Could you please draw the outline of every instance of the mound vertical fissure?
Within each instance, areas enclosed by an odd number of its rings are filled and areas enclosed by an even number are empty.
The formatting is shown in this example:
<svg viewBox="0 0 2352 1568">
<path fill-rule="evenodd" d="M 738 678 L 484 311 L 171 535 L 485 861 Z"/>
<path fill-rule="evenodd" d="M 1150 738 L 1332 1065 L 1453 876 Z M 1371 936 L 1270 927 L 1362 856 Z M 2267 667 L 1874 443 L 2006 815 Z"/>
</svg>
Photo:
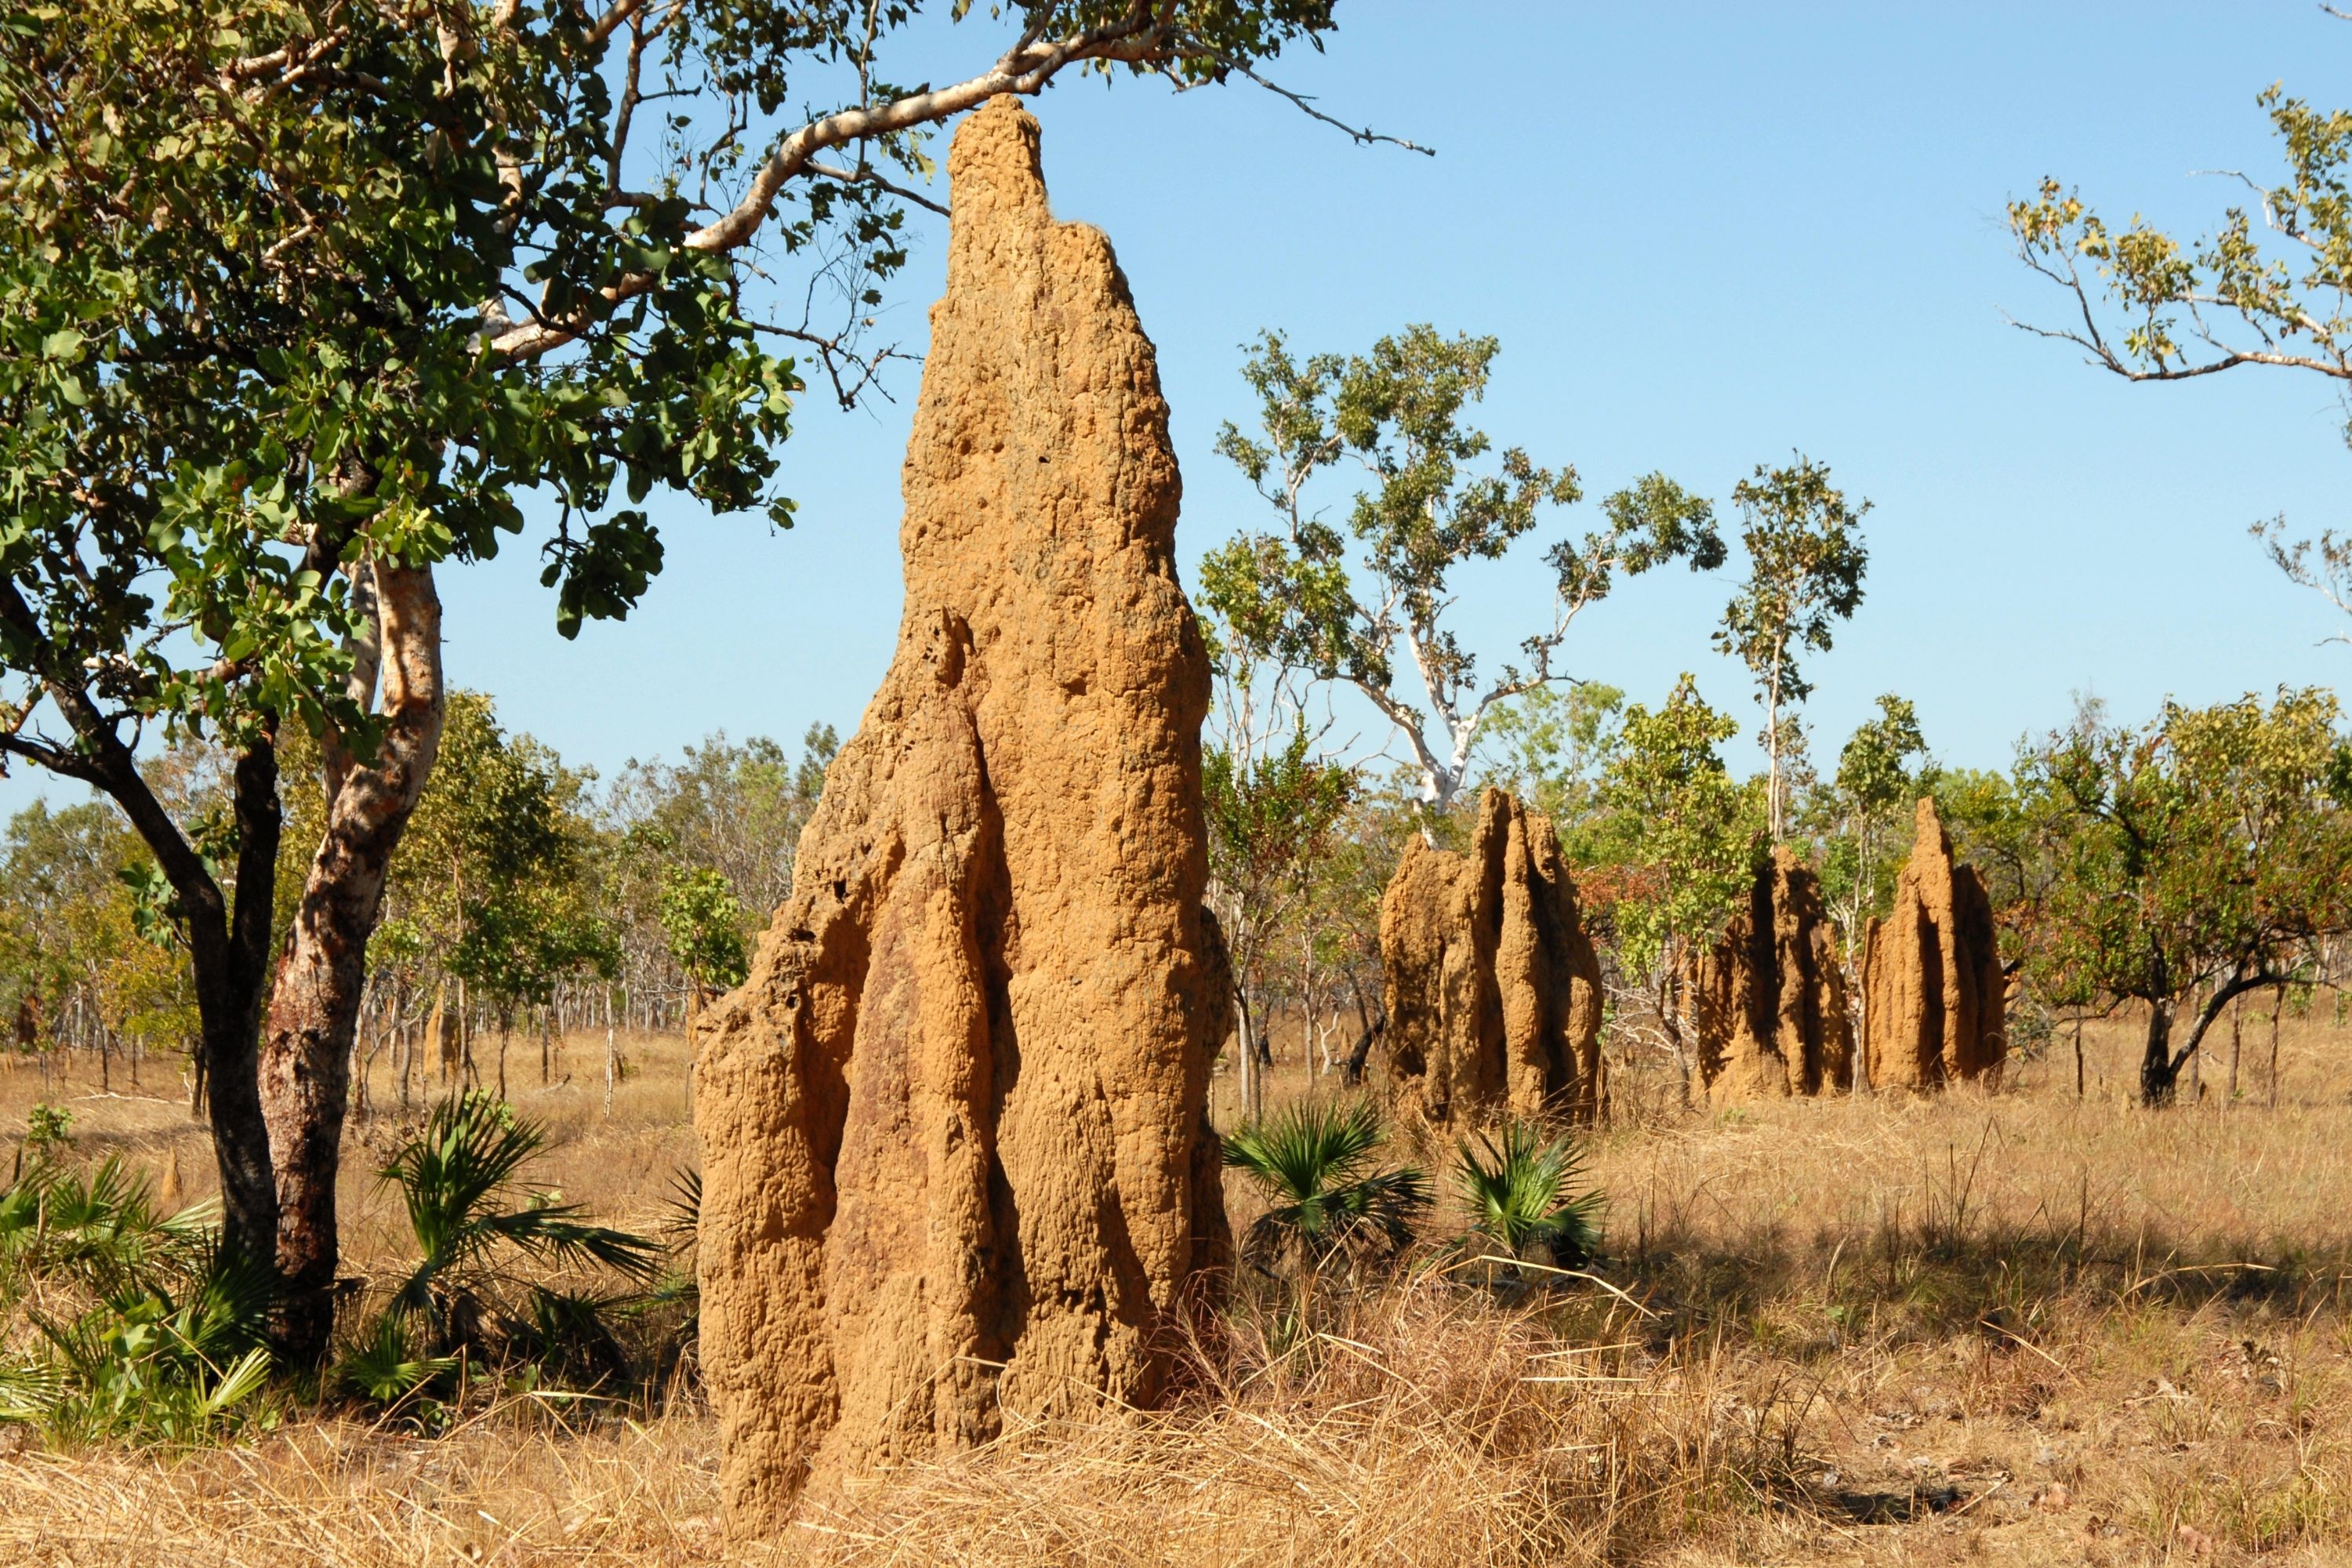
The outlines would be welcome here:
<svg viewBox="0 0 2352 1568">
<path fill-rule="evenodd" d="M 1707 1098 L 1717 1106 L 1759 1099 L 1812 1095 L 1851 1088 L 1853 1053 L 1844 981 L 1816 876 L 1781 845 L 1756 878 L 1747 906 L 1735 913 L 1719 942 L 1686 962 L 1684 984 L 1697 1073 Z"/>
<path fill-rule="evenodd" d="M 1003 1414 L 1152 1404 L 1168 1387 L 1181 1316 L 1231 1255 L 1205 1089 L 1232 1008 L 1223 947 L 1207 912 L 1198 731 L 1209 695 L 1206 656 L 1171 556 L 1181 487 L 1152 352 L 1105 237 L 1052 218 L 1039 166 L 1037 122 L 1009 98 L 971 115 L 952 142 L 950 260 L 904 471 L 906 601 L 895 660 L 854 738 L 839 753 L 799 848 L 793 892 L 761 941 L 748 983 L 710 1009 L 699 1029 L 695 1118 L 705 1161 L 700 1246 L 703 1368 L 723 1426 L 723 1486 L 738 1536 L 780 1528 L 804 1486 L 988 1440 Z"/>
<path fill-rule="evenodd" d="M 1576 891 L 1551 823 L 1499 789 L 1486 789 L 1468 852 L 1433 849 L 1412 839 L 1383 897 L 1380 934 L 1386 988 L 1385 1086 L 1391 1107 L 1408 1124 L 1438 1131 L 1473 1124 L 1490 1114 L 1565 1113 L 1588 1121 L 1599 1117 L 1605 1088 L 1598 1043 L 1601 1007 L 1599 961 L 1580 918 Z"/>
<path fill-rule="evenodd" d="M 1898 878 L 1890 912 L 1871 923 L 1863 977 L 1865 1071 L 1874 1088 L 1930 1091 L 1948 1082 L 1972 1079 L 1999 1069 L 2006 1055 L 2005 987 L 1989 895 L 1976 868 L 1958 863 L 1932 798 L 1917 802 L 1913 852 Z"/>
</svg>

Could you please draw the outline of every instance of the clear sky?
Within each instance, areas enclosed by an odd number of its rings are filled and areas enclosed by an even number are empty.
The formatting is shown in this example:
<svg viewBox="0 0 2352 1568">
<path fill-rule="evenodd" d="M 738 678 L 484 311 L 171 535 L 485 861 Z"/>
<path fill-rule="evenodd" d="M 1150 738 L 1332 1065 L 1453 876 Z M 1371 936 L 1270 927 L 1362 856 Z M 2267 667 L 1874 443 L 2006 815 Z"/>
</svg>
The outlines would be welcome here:
<svg viewBox="0 0 2352 1568">
<path fill-rule="evenodd" d="M 2244 535 L 2248 522 L 2280 512 L 2304 531 L 2351 522 L 2338 500 L 2351 468 L 2334 384 L 2289 372 L 2241 371 L 2185 386 L 2130 387 L 2003 320 L 2057 318 L 2063 301 L 2012 258 L 2003 205 L 2055 172 L 2108 211 L 2200 230 L 2233 195 L 2198 169 L 2276 167 L 2256 93 L 2275 80 L 2325 106 L 2352 103 L 2352 29 L 2305 0 L 2206 4 L 1643 5 L 1346 0 L 1328 54 L 1283 60 L 1274 74 L 1340 116 L 1436 146 L 1436 158 L 1357 145 L 1250 85 L 1173 96 L 1155 83 L 1069 80 L 1035 102 L 1056 212 L 1108 231 L 1159 352 L 1187 488 L 1179 544 L 1185 568 L 1262 504 L 1211 447 L 1220 420 L 1249 416 L 1238 344 L 1277 325 L 1303 350 L 1356 350 L 1411 321 L 1499 335 L 1504 349 L 1482 422 L 1542 462 L 1573 461 L 1595 496 L 1654 468 L 1722 500 L 1736 479 L 1799 447 L 1873 502 L 1866 603 L 1811 669 L 1817 755 L 1829 757 L 1882 690 L 1913 697 L 1932 749 L 1951 763 L 2003 765 L 2020 734 L 2063 721 L 2076 690 L 2095 691 L 2122 717 L 2352 673 L 2352 647 L 2316 646 L 2342 623 L 2319 597 L 2284 583 Z M 798 527 L 660 512 L 670 563 L 638 616 L 562 642 L 530 548 L 444 575 L 452 679 L 492 692 L 506 721 L 604 770 L 725 730 L 794 742 L 813 720 L 851 729 L 890 658 L 899 609 L 898 471 L 916 383 L 906 367 L 875 413 L 842 416 L 813 391 L 783 458 Z M 1675 572 L 1630 583 L 1573 633 L 1565 665 L 1654 702 L 1688 668 L 1710 699 L 1753 721 L 1744 673 L 1706 647 L 1731 582 Z M 1540 541 L 1465 580 L 1471 645 L 1499 659 L 1549 613 Z M 966 76 L 1003 45 L 980 5 L 966 24 L 926 23 L 921 58 L 890 64 L 895 80 Z M 928 224 L 889 317 L 914 349 L 940 283 L 944 219 Z M 1547 528 L 1590 527 L 1590 503 Z"/>
</svg>

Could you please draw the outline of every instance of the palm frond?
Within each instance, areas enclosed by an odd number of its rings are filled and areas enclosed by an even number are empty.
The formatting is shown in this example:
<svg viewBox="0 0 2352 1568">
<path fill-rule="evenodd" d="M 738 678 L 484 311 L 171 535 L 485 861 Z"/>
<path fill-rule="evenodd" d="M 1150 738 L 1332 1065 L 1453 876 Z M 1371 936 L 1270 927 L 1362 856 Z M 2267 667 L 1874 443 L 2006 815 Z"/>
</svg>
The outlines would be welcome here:
<svg viewBox="0 0 2352 1568">
<path fill-rule="evenodd" d="M 343 1356 L 334 1370 L 334 1382 L 349 1392 L 384 1406 L 394 1406 L 457 1371 L 457 1357 L 421 1354 L 411 1342 L 403 1316 L 389 1310 L 379 1316 L 372 1336 Z"/>
<path fill-rule="evenodd" d="M 1580 1262 L 1597 1252 L 1601 1194 L 1578 1191 L 1583 1173 L 1583 1152 L 1568 1132 L 1547 1137 L 1543 1128 L 1515 1119 L 1505 1125 L 1499 1138 L 1483 1131 L 1458 1143 L 1457 1174 L 1470 1210 L 1473 1231 L 1515 1258 L 1539 1248 L 1559 1262 Z"/>
<path fill-rule="evenodd" d="M 1382 1172 L 1376 1168 L 1385 1135 L 1377 1110 L 1368 1100 L 1350 1103 L 1307 1102 L 1290 1107 L 1268 1119 L 1248 1122 L 1223 1142 L 1225 1164 L 1246 1172 L 1267 1194 L 1271 1205 L 1244 1236 L 1244 1257 L 1260 1270 L 1271 1271 L 1291 1258 L 1316 1268 L 1343 1255 L 1352 1261 L 1393 1253 L 1410 1241 L 1413 1218 L 1430 1204 L 1431 1193 L 1424 1174 L 1411 1166 Z"/>
</svg>

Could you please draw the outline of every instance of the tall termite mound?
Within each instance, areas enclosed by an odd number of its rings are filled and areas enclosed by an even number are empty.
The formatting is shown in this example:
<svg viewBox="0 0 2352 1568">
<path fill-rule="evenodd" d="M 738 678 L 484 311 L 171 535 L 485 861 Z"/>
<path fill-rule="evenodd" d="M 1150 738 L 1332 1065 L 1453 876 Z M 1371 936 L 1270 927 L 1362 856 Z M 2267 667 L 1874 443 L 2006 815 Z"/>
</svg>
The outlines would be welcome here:
<svg viewBox="0 0 2352 1568">
<path fill-rule="evenodd" d="M 1171 556 L 1181 488 L 1153 353 L 1104 236 L 1050 216 L 1033 118 L 1002 98 L 971 116 L 952 141 L 950 259 L 903 474 L 905 603 L 895 659 L 800 842 L 792 896 L 775 913 L 744 985 L 711 1008 L 700 1027 L 695 1115 L 704 1166 L 699 1239 L 702 1366 L 723 1426 L 723 1489 L 738 1538 L 779 1529 L 803 1487 L 982 1442 L 998 1433 L 1003 1408 L 1034 1414 L 1151 1405 L 1168 1386 L 1181 1315 L 1231 1258 L 1206 1080 L 1232 1014 L 1223 947 L 1202 903 L 1206 879 L 1198 737 L 1210 684 L 1204 647 Z"/>
<path fill-rule="evenodd" d="M 1785 846 L 1775 848 L 1769 864 L 1760 869 L 1745 908 L 1736 912 L 1718 944 L 1692 957 L 1685 973 L 1687 1011 L 1699 1077 L 1710 1100 L 1718 1105 L 1848 1089 L 1852 1082 L 1853 1040 L 1843 974 L 1817 879 Z"/>
<path fill-rule="evenodd" d="M 1997 1068 L 2005 1058 L 2005 991 L 1989 895 L 1975 868 L 1955 864 L 1951 844 L 1930 798 L 1917 802 L 1914 849 L 1896 883 L 1891 912 L 1871 922 L 1863 976 L 1865 1071 L 1874 1088 L 1931 1090 L 1948 1081 L 1973 1079 Z"/>
<path fill-rule="evenodd" d="M 1382 900 L 1380 938 L 1387 984 L 1386 1088 L 1391 1105 L 1409 1124 L 1432 1130 L 1455 1129 L 1491 1113 L 1564 1112 L 1588 1122 L 1598 1116 L 1605 1089 L 1600 1054 L 1601 975 L 1595 951 L 1581 926 L 1576 893 L 1550 822 L 1496 788 L 1484 791 L 1473 841 L 1467 853 L 1431 848 L 1412 839 Z"/>
</svg>

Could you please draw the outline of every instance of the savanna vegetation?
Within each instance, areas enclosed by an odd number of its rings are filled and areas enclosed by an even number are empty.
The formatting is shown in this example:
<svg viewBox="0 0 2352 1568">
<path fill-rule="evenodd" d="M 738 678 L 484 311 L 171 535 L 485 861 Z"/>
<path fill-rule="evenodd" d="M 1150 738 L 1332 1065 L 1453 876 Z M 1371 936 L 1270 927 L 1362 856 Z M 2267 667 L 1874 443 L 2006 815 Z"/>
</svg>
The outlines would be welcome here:
<svg viewBox="0 0 2352 1568">
<path fill-rule="evenodd" d="M 2351 1550 L 2352 722 L 2320 686 L 2119 714 L 2089 699 L 1991 770 L 1950 764 L 1900 690 L 1843 736 L 1807 723 L 1822 654 L 1867 605 L 1874 508 L 1814 453 L 1765 454 L 1740 474 L 1581 473 L 1564 452 L 1498 448 L 1478 423 L 1504 339 L 1410 323 L 1307 353 L 1278 328 L 1246 344 L 1216 451 L 1262 498 L 1189 583 L 1215 659 L 1202 775 L 1212 899 L 1230 952 L 1237 1025 L 1213 1079 L 1236 1247 L 1229 1294 L 1192 1321 L 1171 1407 L 1089 1425 L 1009 1411 L 1000 1441 L 812 1502 L 775 1559 L 813 1563 L 2340 1562 Z M 49 1563 L 718 1562 L 717 1441 L 697 1373 L 691 1026 L 746 973 L 840 737 L 709 739 L 600 775 L 444 676 L 436 582 L 529 535 L 566 636 L 658 590 L 654 492 L 791 525 L 781 453 L 808 389 L 856 408 L 908 357 L 876 326 L 951 119 L 992 96 L 1096 73 L 1118 89 L 1263 86 L 1360 142 L 1423 148 L 1334 121 L 1264 74 L 1336 29 L 1319 0 L 1061 0 L 953 10 L 971 68 L 946 84 L 889 75 L 911 4 L 0 3 L 0 759 L 58 784 L 0 834 L 0 1546 Z M 1990 892 L 2009 996 L 2005 1072 L 1928 1100 L 1872 1094 L 1714 1110 L 1696 1092 L 1683 978 L 1778 847 L 1817 871 L 1853 984 L 1927 797 Z M 1553 819 L 1601 954 L 1611 1100 L 1596 1127 L 1515 1119 L 1439 1142 L 1384 1117 L 1380 900 L 1407 843 L 1459 844 L 1491 784 Z M 2057 181 L 2009 209 L 2021 259 L 2062 291 L 2067 339 L 2114 374 L 2156 382 L 2270 363 L 2352 381 L 2343 311 L 2352 118 L 2271 93 L 2287 170 L 2203 242 L 2111 226 Z M 1719 574 L 1721 614 L 1691 642 L 1737 661 L 1748 690 L 1619 689 L 1578 617 L 1662 569 Z M 1486 666 L 1458 594 L 1475 570 L 1539 574 L 1553 607 Z M 2280 572 L 2347 606 L 2351 545 L 2273 520 L 2255 532 Z"/>
</svg>

